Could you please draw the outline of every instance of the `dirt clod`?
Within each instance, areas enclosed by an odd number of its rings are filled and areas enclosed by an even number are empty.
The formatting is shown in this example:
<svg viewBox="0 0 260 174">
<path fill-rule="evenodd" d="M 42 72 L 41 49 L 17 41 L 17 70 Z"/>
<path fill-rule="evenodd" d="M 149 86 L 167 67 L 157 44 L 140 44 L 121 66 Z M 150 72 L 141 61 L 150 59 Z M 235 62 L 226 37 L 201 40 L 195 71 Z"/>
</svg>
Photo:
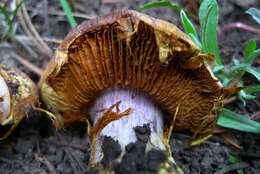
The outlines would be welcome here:
<svg viewBox="0 0 260 174">
<path fill-rule="evenodd" d="M 147 159 L 147 166 L 149 170 L 157 172 L 156 171 L 158 170 L 159 166 L 162 162 L 166 160 L 166 157 L 164 152 L 162 151 L 157 150 L 153 149 L 152 150 L 148 152 Z"/>
<path fill-rule="evenodd" d="M 122 152 L 120 144 L 116 141 L 111 138 L 112 137 L 104 136 L 103 144 L 102 145 L 102 149 L 104 156 L 101 162 L 106 168 L 108 164 L 119 156 L 121 153 Z"/>
</svg>

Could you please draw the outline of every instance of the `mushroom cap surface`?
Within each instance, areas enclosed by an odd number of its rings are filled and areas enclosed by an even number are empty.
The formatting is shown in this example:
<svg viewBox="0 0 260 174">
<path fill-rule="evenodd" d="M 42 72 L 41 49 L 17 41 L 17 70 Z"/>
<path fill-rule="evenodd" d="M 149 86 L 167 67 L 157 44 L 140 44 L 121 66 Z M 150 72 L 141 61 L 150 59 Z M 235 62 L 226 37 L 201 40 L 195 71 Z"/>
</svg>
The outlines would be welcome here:
<svg viewBox="0 0 260 174">
<path fill-rule="evenodd" d="M 174 130 L 189 130 L 195 134 L 206 135 L 212 133 L 223 106 L 223 88 L 220 82 L 215 78 L 210 69 L 205 59 L 213 56 L 202 54 L 200 50 L 191 40 L 188 35 L 179 30 L 176 26 L 168 22 L 153 18 L 135 11 L 123 10 L 108 15 L 87 21 L 78 26 L 71 31 L 57 49 L 54 56 L 49 63 L 48 67 L 41 79 L 40 86 L 41 98 L 47 106 L 55 115 L 58 123 L 68 123 L 76 121 L 83 121 L 88 119 L 88 113 L 92 103 L 101 93 L 107 89 L 117 87 L 137 89 L 149 95 L 156 100 L 169 112 L 164 119 L 167 128 L 174 123 Z M 176 118 L 174 122 L 172 121 L 176 112 Z"/>
<path fill-rule="evenodd" d="M 0 104 L 0 115 L 1 113 L 0 121 L 0 125 L 12 124 L 13 123 L 17 121 L 19 122 L 28 112 L 31 107 L 35 105 L 38 99 L 38 95 L 36 86 L 34 82 L 24 73 L 18 70 L 3 64 L 0 64 L 0 87 L 1 91 L 0 96 L 2 100 Z"/>
</svg>

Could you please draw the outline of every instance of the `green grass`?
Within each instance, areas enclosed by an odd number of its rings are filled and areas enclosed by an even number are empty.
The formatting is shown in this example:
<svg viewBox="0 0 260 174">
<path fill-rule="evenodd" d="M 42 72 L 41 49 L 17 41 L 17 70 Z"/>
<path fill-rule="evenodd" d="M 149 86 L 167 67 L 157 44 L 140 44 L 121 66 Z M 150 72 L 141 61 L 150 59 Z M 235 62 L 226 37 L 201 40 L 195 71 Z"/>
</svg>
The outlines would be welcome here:
<svg viewBox="0 0 260 174">
<path fill-rule="evenodd" d="M 234 164 L 238 163 L 238 159 L 235 157 L 231 155 L 229 157 L 229 161 L 233 164 Z M 244 174 L 244 173 L 242 169 L 238 169 L 240 170 L 237 170 L 237 174 Z"/>
<path fill-rule="evenodd" d="M 11 18 L 5 9 L 0 4 L 0 10 L 3 14 L 4 15 L 6 20 L 8 24 L 9 30 L 9 37 L 12 37 L 13 31 L 13 22 L 16 17 L 17 13 L 18 10 L 25 1 L 26 0 L 21 0 L 23 1 L 19 2 L 15 9 L 12 13 L 13 17 L 12 15 L 12 18 Z"/>
<path fill-rule="evenodd" d="M 71 10 L 66 0 L 60 0 L 60 4 L 62 5 L 63 10 L 65 13 L 70 24 L 72 28 L 76 26 L 77 24 L 73 16 L 72 17 L 72 13 Z"/>
<path fill-rule="evenodd" d="M 170 6 L 168 1 L 164 1 L 156 3 L 150 3 L 140 8 L 142 10 L 149 8 L 162 6 L 166 6 L 179 11 L 180 11 L 181 20 L 186 33 L 189 35 L 194 42 L 196 44 L 200 47 L 203 53 L 211 53 L 215 56 L 217 65 L 213 70 L 214 74 L 221 80 L 224 87 L 227 87 L 234 82 L 236 82 L 237 86 L 243 86 L 242 76 L 246 73 L 252 74 L 259 82 L 260 80 L 260 75 L 251 65 L 253 61 L 256 57 L 260 55 L 260 49 L 256 49 L 256 43 L 254 40 L 250 40 L 249 44 L 246 47 L 244 53 L 244 58 L 242 62 L 239 62 L 235 57 L 233 60 L 234 64 L 231 68 L 227 69 L 222 63 L 219 53 L 218 40 L 217 36 L 218 20 L 219 13 L 218 9 L 218 5 L 216 0 L 202 0 L 200 6 L 199 10 L 200 30 L 200 38 L 199 38 L 195 28 L 190 20 L 187 16 L 185 10 L 181 9 L 179 10 L 180 6 L 179 5 L 178 9 L 172 8 L 178 5 L 175 4 Z M 218 121 L 218 125 L 221 126 L 238 130 L 253 133 L 260 134 L 260 123 L 250 120 L 246 117 L 238 114 L 228 109 L 224 108 L 220 117 Z M 260 91 L 260 85 L 252 87 L 248 87 L 242 90 L 237 94 L 239 99 L 245 106 L 247 100 L 256 98 L 251 93 Z M 260 15 L 259 10 L 252 8 L 245 12 L 249 14 L 257 21 L 260 21 Z"/>
</svg>

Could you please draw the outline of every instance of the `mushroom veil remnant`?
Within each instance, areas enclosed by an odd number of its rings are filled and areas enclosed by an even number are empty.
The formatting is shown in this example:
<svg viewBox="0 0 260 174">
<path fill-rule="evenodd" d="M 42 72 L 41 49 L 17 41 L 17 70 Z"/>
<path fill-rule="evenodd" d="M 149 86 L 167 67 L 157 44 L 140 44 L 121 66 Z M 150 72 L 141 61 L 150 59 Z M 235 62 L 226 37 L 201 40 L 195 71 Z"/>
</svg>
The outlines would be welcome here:
<svg viewBox="0 0 260 174">
<path fill-rule="evenodd" d="M 146 125 L 150 131 L 149 136 L 145 137 L 146 151 L 153 149 L 165 151 L 167 157 L 158 168 L 159 172 L 165 170 L 169 173 L 179 172 L 172 158 L 169 145 L 169 140 L 172 130 L 190 130 L 194 138 L 191 145 L 200 143 L 212 135 L 223 105 L 224 90 L 219 80 L 214 77 L 206 61 L 214 59 L 211 54 L 202 54 L 200 50 L 185 33 L 181 31 L 173 24 L 144 15 L 135 11 L 122 10 L 111 14 L 84 22 L 72 30 L 58 48 L 45 73 L 41 79 L 40 86 L 41 99 L 56 117 L 55 125 L 60 128 L 63 124 L 78 121 L 88 121 L 88 132 L 91 143 L 91 166 L 102 165 L 102 161 L 105 157 L 105 151 L 102 144 L 109 137 L 119 144 L 123 152 L 118 158 L 124 160 L 123 154 L 128 145 L 142 139 L 136 135 L 136 129 Z"/>
</svg>

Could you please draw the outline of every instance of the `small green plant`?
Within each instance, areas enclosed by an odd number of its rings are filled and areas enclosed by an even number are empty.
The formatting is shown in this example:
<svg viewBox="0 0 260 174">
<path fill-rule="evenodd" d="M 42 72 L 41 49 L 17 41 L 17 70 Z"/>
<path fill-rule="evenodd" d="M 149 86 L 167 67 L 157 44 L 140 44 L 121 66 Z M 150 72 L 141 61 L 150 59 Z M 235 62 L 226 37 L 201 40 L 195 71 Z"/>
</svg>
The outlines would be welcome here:
<svg viewBox="0 0 260 174">
<path fill-rule="evenodd" d="M 231 155 L 229 156 L 229 160 L 232 164 L 236 164 L 238 161 L 239 160 L 235 157 Z M 237 174 L 244 174 L 243 170 L 242 169 L 238 169 L 240 170 L 237 170 Z"/>
<path fill-rule="evenodd" d="M 243 82 L 241 78 L 246 72 L 252 74 L 260 82 L 260 74 L 256 71 L 255 71 L 251 65 L 253 61 L 260 53 L 260 49 L 256 49 L 256 42 L 253 40 L 251 40 L 245 49 L 244 59 L 243 62 L 239 62 L 237 59 L 233 58 L 234 65 L 228 70 L 222 63 L 219 53 L 217 33 L 218 21 L 218 5 L 216 0 L 202 0 L 199 10 L 200 30 L 200 39 L 197 33 L 195 28 L 183 9 L 179 10 L 179 6 L 176 4 L 170 6 L 168 1 L 162 1 L 162 3 L 150 3 L 140 8 L 142 10 L 153 7 L 164 6 L 169 6 L 174 9 L 180 11 L 181 20 L 184 27 L 185 31 L 191 38 L 201 49 L 203 53 L 211 53 L 215 56 L 217 65 L 215 67 L 213 71 L 216 76 L 221 79 L 224 87 L 243 86 Z M 224 108 L 217 125 L 238 130 L 243 131 L 260 134 L 260 123 L 250 120 L 245 117 L 235 113 L 225 108 Z M 256 98 L 248 93 L 255 92 L 260 92 L 260 85 L 258 85 L 254 87 L 249 87 L 242 90 L 238 93 L 238 97 L 246 106 L 246 100 Z M 250 9 L 246 12 L 251 14 L 254 19 L 260 21 L 259 16 L 259 11 Z"/>
<path fill-rule="evenodd" d="M 9 27 L 9 37 L 12 37 L 13 31 L 13 22 L 16 17 L 17 13 L 18 10 L 25 1 L 26 0 L 21 0 L 23 1 L 19 2 L 15 9 L 12 13 L 12 17 L 10 17 L 10 16 L 4 8 L 4 7 L 0 5 L 0 10 L 3 14 L 4 15 Z"/>
</svg>

